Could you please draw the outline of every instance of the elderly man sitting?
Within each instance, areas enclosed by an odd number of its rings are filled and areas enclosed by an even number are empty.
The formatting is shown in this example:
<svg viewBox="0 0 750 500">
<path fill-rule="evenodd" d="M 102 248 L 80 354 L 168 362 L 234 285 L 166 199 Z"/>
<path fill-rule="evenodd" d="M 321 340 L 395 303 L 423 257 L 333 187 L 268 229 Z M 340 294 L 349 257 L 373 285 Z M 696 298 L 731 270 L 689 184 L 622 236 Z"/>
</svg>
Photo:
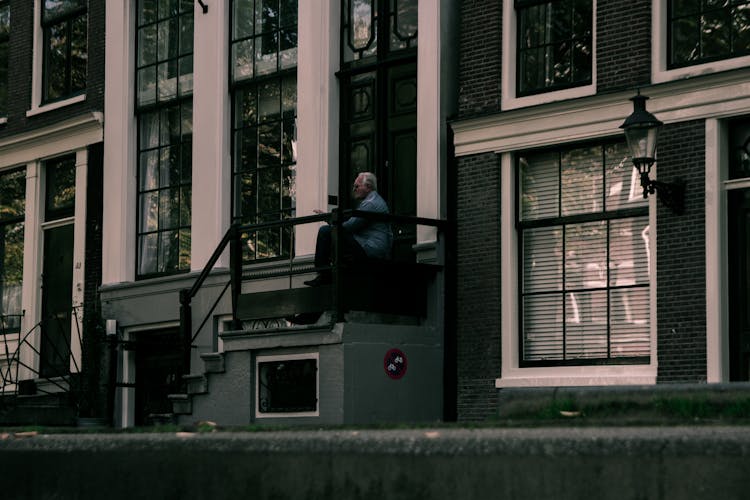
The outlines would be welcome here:
<svg viewBox="0 0 750 500">
<path fill-rule="evenodd" d="M 390 257 L 393 238 L 390 224 L 384 222 L 372 221 L 362 217 L 352 217 L 343 223 L 339 236 L 344 259 L 354 261 L 359 261 L 369 258 L 385 259 Z M 356 210 L 387 214 L 389 212 L 387 204 L 377 191 L 377 178 L 372 172 L 363 172 L 358 175 L 353 185 L 353 198 L 359 202 Z M 315 266 L 321 268 L 329 266 L 331 262 L 332 245 L 331 226 L 320 226 L 316 241 Z M 320 272 L 316 278 L 305 282 L 309 286 L 318 286 L 331 283 L 331 271 L 325 270 Z"/>
</svg>

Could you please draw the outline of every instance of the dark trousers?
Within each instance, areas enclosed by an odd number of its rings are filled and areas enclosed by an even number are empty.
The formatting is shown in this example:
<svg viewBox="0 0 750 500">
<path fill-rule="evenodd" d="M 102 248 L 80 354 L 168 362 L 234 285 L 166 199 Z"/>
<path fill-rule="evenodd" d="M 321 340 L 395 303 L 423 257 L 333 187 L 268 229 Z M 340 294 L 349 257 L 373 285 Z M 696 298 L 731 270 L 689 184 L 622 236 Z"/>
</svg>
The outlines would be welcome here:
<svg viewBox="0 0 750 500">
<path fill-rule="evenodd" d="M 332 225 L 324 225 L 319 228 L 316 243 L 315 259 L 314 261 L 316 268 L 327 267 L 331 265 L 331 258 L 333 251 Z M 338 232 L 338 236 L 341 240 L 341 248 L 343 255 L 339 257 L 339 262 L 361 261 L 367 258 L 366 253 L 356 240 L 350 231 L 342 227 Z"/>
</svg>

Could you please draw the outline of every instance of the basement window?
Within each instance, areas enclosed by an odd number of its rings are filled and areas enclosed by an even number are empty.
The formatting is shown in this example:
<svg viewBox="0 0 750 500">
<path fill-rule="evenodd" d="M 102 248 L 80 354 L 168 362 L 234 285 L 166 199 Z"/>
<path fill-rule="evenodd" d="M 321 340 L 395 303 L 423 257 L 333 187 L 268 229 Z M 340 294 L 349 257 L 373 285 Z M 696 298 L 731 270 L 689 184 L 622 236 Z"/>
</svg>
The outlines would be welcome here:
<svg viewBox="0 0 750 500">
<path fill-rule="evenodd" d="M 318 353 L 313 353 L 306 354 L 271 356 L 261 356 L 256 359 L 256 392 L 257 396 L 256 417 L 275 417 L 318 416 L 318 394 L 319 390 L 318 377 Z"/>
</svg>

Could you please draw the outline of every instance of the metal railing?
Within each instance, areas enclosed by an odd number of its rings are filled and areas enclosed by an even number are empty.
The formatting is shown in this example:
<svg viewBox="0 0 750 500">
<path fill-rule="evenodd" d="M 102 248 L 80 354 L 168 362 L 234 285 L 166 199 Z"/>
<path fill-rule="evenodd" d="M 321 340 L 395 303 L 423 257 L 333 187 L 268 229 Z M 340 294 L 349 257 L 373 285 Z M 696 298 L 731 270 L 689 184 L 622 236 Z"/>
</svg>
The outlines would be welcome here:
<svg viewBox="0 0 750 500">
<path fill-rule="evenodd" d="M 81 322 L 79 312 L 82 306 L 72 307 L 70 314 L 54 314 L 44 318 L 22 334 L 20 328 L 5 328 L 11 320 L 20 325 L 23 315 L 0 315 L 0 335 L 2 343 L 2 358 L 0 358 L 0 396 L 16 396 L 20 394 L 38 394 L 75 393 L 78 389 L 79 379 L 74 376 L 82 372 L 73 349 L 72 341 L 82 348 Z M 70 335 L 57 335 L 53 337 L 49 331 L 51 326 L 57 327 L 57 331 L 66 333 L 70 330 Z M 71 322 L 74 328 L 69 330 Z"/>
<path fill-rule="evenodd" d="M 282 276 L 289 276 L 292 287 L 291 276 L 331 270 L 334 294 L 334 321 L 344 318 L 340 306 L 339 294 L 342 287 L 341 261 L 339 257 L 342 253 L 341 239 L 337 237 L 344 221 L 352 217 L 360 217 L 374 221 L 402 225 L 427 226 L 436 228 L 440 234 L 448 229 L 448 222 L 444 220 L 353 210 L 334 210 L 329 213 L 251 224 L 234 224 L 227 230 L 201 272 L 191 287 L 180 291 L 180 329 L 185 348 L 185 366 L 189 367 L 191 346 L 229 288 L 231 295 L 231 329 L 239 330 L 243 327 L 237 315 L 237 308 L 241 291 L 244 270 L 242 250 L 242 233 L 255 233 L 265 230 L 290 228 L 290 237 L 289 268 L 279 274 Z M 332 265 L 323 267 L 301 267 L 297 268 L 293 267 L 294 229 L 297 226 L 325 222 L 332 226 Z M 229 247 L 230 278 L 197 328 L 194 333 L 192 327 L 192 300 L 200 291 L 227 247 Z M 267 274 L 260 277 L 267 278 Z"/>
</svg>

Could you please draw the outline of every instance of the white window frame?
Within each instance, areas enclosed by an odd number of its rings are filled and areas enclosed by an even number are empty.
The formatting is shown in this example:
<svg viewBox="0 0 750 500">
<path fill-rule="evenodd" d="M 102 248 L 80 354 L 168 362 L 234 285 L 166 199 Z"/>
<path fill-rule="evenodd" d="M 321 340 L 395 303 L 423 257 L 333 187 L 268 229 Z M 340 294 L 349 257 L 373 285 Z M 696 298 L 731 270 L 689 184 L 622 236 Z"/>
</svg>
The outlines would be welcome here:
<svg viewBox="0 0 750 500">
<path fill-rule="evenodd" d="M 596 94 L 597 73 L 596 69 L 597 51 L 597 33 L 596 29 L 597 9 L 597 2 L 592 0 L 592 67 L 591 84 L 571 88 L 540 93 L 528 96 L 517 97 L 517 18 L 513 0 L 503 0 L 502 31 L 503 35 L 502 42 L 501 95 L 501 109 L 508 110 L 557 101 L 578 98 Z"/>
<path fill-rule="evenodd" d="M 651 70 L 652 76 L 652 83 L 660 83 L 677 80 L 744 67 L 750 66 L 750 55 L 726 59 L 667 70 L 669 56 L 668 51 L 668 15 L 667 2 L 663 0 L 652 0 L 652 44 L 652 66 Z"/>
<path fill-rule="evenodd" d="M 260 355 L 256 356 L 254 365 L 255 381 L 255 391 L 253 404 L 255 411 L 255 419 L 276 418 L 320 417 L 320 361 L 318 352 L 307 352 L 307 353 L 272 355 Z M 260 412 L 258 403 L 260 392 L 260 376 L 259 367 L 260 363 L 295 360 L 308 360 L 313 358 L 316 363 L 316 408 L 314 411 L 300 412 Z"/>
<path fill-rule="evenodd" d="M 51 103 L 42 105 L 43 85 L 44 36 L 41 23 L 42 7 L 43 0 L 37 0 L 34 4 L 34 12 L 32 62 L 31 103 L 31 108 L 26 112 L 26 116 L 30 117 L 68 106 L 77 103 L 85 101 L 88 87 L 84 93 L 65 99 Z"/>
<path fill-rule="evenodd" d="M 495 388 L 525 387 L 628 385 L 650 385 L 656 383 L 657 362 L 655 261 L 656 233 L 655 196 L 649 198 L 649 221 L 652 237 L 649 247 L 651 268 L 649 273 L 650 279 L 650 363 L 641 365 L 597 365 L 538 367 L 519 367 L 519 324 L 518 253 L 518 233 L 515 226 L 515 188 L 516 178 L 513 152 L 501 153 L 501 319 L 501 376 L 495 382 Z"/>
</svg>

